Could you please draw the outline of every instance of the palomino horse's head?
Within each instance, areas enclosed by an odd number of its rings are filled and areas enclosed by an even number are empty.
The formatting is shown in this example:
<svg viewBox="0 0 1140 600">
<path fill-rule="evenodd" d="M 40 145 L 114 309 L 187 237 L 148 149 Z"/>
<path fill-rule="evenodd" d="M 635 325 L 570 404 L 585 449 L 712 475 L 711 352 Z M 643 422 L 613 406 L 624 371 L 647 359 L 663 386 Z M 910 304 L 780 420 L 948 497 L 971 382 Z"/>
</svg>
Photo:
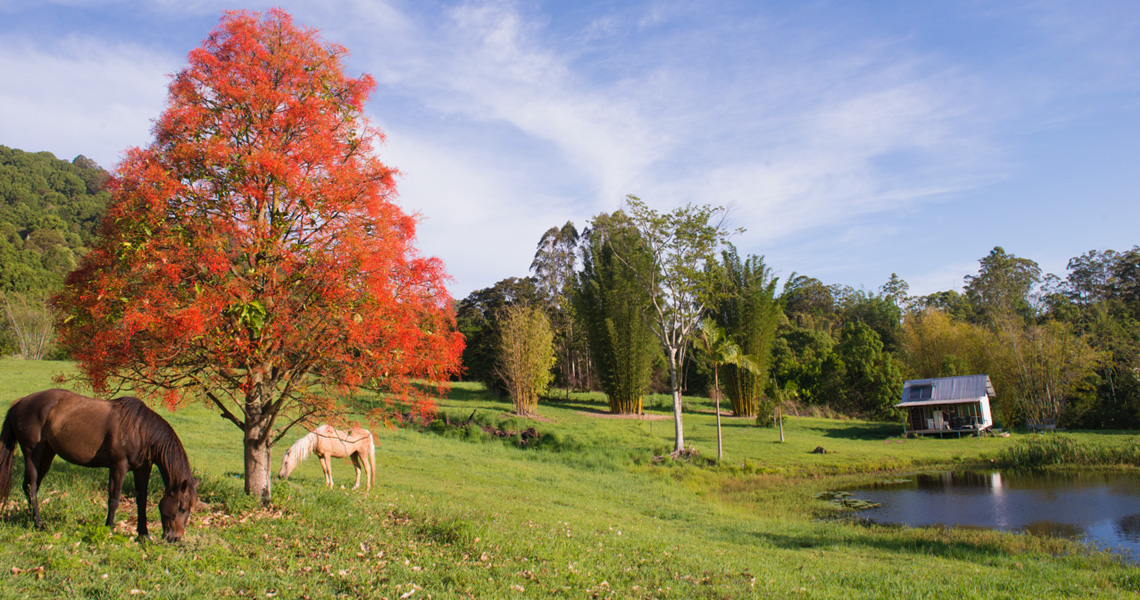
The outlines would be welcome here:
<svg viewBox="0 0 1140 600">
<path fill-rule="evenodd" d="M 197 488 L 198 481 L 193 480 L 182 482 L 168 489 L 159 503 L 159 508 L 165 540 L 176 543 L 184 535 L 190 514 L 198 499 Z"/>
<path fill-rule="evenodd" d="M 287 478 L 295 466 L 290 464 L 290 457 L 291 449 L 285 450 L 282 460 L 282 464 L 278 474 L 278 477 L 282 479 Z"/>
</svg>

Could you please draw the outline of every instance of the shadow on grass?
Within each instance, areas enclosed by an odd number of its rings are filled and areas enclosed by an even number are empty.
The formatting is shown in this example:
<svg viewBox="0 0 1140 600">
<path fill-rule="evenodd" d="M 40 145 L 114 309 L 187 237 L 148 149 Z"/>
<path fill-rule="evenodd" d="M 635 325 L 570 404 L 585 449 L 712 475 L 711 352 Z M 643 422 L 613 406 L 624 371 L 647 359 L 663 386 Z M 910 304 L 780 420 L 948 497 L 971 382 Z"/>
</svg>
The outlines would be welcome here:
<svg viewBox="0 0 1140 600">
<path fill-rule="evenodd" d="M 902 425 L 893 423 L 852 423 L 844 427 L 826 428 L 818 428 L 822 433 L 823 437 L 832 438 L 858 440 L 880 440 L 899 436 L 902 432 Z"/>
<path fill-rule="evenodd" d="M 1016 551 L 1010 543 L 995 539 L 975 541 L 942 537 L 945 531 L 923 535 L 941 528 L 921 528 L 916 535 L 903 535 L 907 528 L 899 526 L 867 525 L 866 531 L 854 536 L 846 535 L 831 535 L 826 533 L 793 535 L 773 533 L 760 533 L 759 537 L 780 548 L 796 550 L 801 549 L 825 549 L 840 550 L 859 547 L 876 549 L 898 554 L 911 554 L 924 556 L 934 556 L 977 563 L 1007 557 Z"/>
<path fill-rule="evenodd" d="M 459 386 L 453 385 L 448 392 L 447 396 L 447 400 L 462 402 L 504 402 L 504 399 L 498 397 L 491 391 L 481 386 L 476 387 L 472 386 Z"/>
</svg>

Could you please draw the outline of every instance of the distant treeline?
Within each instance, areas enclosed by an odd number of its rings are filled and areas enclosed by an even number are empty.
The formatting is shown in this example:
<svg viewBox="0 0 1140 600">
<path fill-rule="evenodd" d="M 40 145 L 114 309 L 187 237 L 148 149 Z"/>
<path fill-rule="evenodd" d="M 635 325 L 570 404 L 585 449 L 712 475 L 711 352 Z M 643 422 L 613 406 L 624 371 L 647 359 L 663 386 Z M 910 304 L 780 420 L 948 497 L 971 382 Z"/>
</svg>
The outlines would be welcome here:
<svg viewBox="0 0 1140 600">
<path fill-rule="evenodd" d="M 1069 260 L 1066 276 L 1043 274 L 1037 263 L 996 247 L 979 261 L 979 272 L 965 275 L 962 289 L 911 297 L 907 283 L 895 275 L 876 291 L 858 290 L 794 273 L 778 286 L 762 256 L 741 260 L 731 248 L 712 269 L 724 269 L 737 283 L 709 314 L 750 354 L 755 352 L 764 371 L 757 385 L 763 398 L 753 404 L 761 415 L 779 403 L 786 409 L 814 414 L 840 414 L 895 420 L 903 417 L 893 405 L 900 401 L 903 379 L 989 374 L 997 391 L 995 406 L 999 424 L 1012 428 L 1030 421 L 1055 423 L 1059 427 L 1094 429 L 1140 429 L 1140 246 L 1125 251 L 1093 250 Z M 471 294 L 457 303 L 459 325 L 469 341 L 464 354 L 465 377 L 501 389 L 495 356 L 500 317 L 506 307 L 520 303 L 543 305 L 558 328 L 557 383 L 575 389 L 604 390 L 588 335 L 589 313 L 571 300 L 581 297 L 587 269 L 567 257 L 596 255 L 598 219 L 580 237 L 572 224 L 550 229 L 539 243 L 531 277 L 513 277 Z M 688 394 L 709 394 L 713 377 L 694 360 L 684 370 Z M 662 360 L 657 358 L 655 391 L 664 392 Z M 754 411 L 733 401 L 733 411 L 744 417 Z M 723 393 L 733 398 L 723 372 L 720 377 Z M 763 308 L 774 301 L 776 310 Z"/>
</svg>

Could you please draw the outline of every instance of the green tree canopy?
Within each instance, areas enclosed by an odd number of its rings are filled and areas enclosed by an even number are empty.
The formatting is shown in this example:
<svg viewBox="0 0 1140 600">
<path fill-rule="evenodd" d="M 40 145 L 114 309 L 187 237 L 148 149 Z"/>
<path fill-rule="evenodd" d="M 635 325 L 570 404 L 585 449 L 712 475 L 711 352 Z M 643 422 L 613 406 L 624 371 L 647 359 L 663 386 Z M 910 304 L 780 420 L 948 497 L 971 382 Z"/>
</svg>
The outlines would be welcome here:
<svg viewBox="0 0 1140 600">
<path fill-rule="evenodd" d="M 457 303 L 457 326 L 467 340 L 463 351 L 464 379 L 482 382 L 489 388 L 505 395 L 507 391 L 505 384 L 495 368 L 501 336 L 501 317 L 507 308 L 517 304 L 527 305 L 540 304 L 541 298 L 534 279 L 510 277 L 497 282 L 494 286 L 473 292 Z"/>
<path fill-rule="evenodd" d="M 897 364 L 890 354 L 884 350 L 882 343 L 873 329 L 862 323 L 847 323 L 842 330 L 838 344 L 823 365 L 824 393 L 831 403 L 848 413 L 863 414 L 885 419 L 897 418 L 899 412 L 892 405 L 898 402 L 903 380 Z"/>
<path fill-rule="evenodd" d="M 582 249 L 583 268 L 577 279 L 574 296 L 576 311 L 586 333 L 592 362 L 603 390 L 607 395 L 611 412 L 618 414 L 639 413 L 642 407 L 642 396 L 649 386 L 652 365 L 660 354 L 654 334 L 648 324 L 651 308 L 651 299 L 644 288 L 637 283 L 635 270 L 651 268 L 652 258 L 638 232 L 623 213 L 616 212 L 610 215 L 602 214 L 593 219 Z"/>
<path fill-rule="evenodd" d="M 1011 312 L 1026 317 L 1032 316 L 1031 293 L 1035 285 L 1041 281 L 1041 270 L 1036 262 L 1009 254 L 1000 246 L 995 246 L 989 255 L 979 260 L 980 268 L 978 274 L 965 276 L 966 288 L 966 296 L 979 319 L 992 319 L 995 315 Z"/>
<path fill-rule="evenodd" d="M 778 278 L 773 277 L 762 256 L 751 255 L 742 260 L 732 245 L 722 253 L 722 266 L 727 289 L 726 297 L 716 305 L 711 314 L 714 320 L 754 363 L 753 369 L 746 369 L 727 361 L 721 361 L 717 377 L 730 400 L 734 416 L 754 417 L 760 412 L 763 387 L 767 381 L 773 346 L 781 314 L 781 305 L 776 296 Z"/>
</svg>

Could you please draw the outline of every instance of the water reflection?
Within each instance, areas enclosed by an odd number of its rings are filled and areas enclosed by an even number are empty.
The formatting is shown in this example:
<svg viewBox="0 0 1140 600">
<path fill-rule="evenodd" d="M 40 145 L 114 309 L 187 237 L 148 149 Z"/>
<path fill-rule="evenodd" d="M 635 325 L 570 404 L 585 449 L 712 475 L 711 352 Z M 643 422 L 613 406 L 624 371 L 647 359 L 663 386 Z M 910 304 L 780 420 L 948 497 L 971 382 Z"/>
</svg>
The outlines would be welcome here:
<svg viewBox="0 0 1140 600">
<path fill-rule="evenodd" d="M 1140 544 L 1140 514 L 1134 514 L 1121 518 L 1115 525 L 1117 534 L 1123 539 Z"/>
<path fill-rule="evenodd" d="M 859 516 L 878 522 L 922 526 L 935 525 L 989 528 L 1079 539 L 1129 555 L 1134 562 L 1140 559 L 1140 477 L 1105 473 L 1003 473 L 993 472 L 950 472 L 882 482 L 854 491 L 859 498 L 883 504 L 881 507 L 861 511 Z"/>
</svg>

